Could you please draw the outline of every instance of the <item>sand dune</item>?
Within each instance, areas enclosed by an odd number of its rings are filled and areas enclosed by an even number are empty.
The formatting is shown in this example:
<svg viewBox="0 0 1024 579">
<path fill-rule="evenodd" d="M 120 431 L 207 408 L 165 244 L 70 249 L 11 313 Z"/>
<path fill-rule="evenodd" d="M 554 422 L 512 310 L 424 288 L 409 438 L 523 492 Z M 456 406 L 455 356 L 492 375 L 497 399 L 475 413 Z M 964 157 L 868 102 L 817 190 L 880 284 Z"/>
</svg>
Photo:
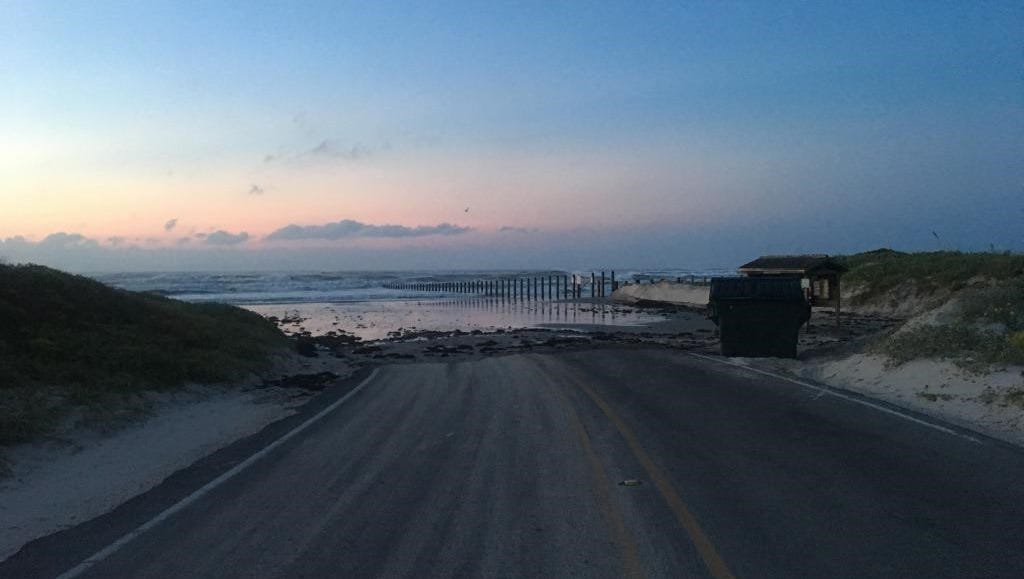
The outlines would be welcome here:
<svg viewBox="0 0 1024 579">
<path fill-rule="evenodd" d="M 636 303 L 640 301 L 651 301 L 671 304 L 703 307 L 708 304 L 709 286 L 699 286 L 673 282 L 663 281 L 652 284 L 632 284 L 619 287 L 611 296 L 612 300 L 629 304 Z"/>
</svg>

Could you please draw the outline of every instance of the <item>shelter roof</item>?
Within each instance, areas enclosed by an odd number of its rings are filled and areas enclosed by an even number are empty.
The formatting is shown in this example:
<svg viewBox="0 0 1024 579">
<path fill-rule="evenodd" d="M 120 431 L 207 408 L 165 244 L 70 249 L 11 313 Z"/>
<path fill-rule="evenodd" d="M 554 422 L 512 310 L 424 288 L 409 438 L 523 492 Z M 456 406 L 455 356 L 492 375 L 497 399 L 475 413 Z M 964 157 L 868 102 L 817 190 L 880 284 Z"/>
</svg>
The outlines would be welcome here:
<svg viewBox="0 0 1024 579">
<path fill-rule="evenodd" d="M 804 255 L 778 255 L 762 256 L 738 268 L 739 272 L 745 274 L 803 274 L 818 271 L 831 271 L 840 273 L 847 271 L 847 268 L 825 254 L 806 254 Z"/>
</svg>

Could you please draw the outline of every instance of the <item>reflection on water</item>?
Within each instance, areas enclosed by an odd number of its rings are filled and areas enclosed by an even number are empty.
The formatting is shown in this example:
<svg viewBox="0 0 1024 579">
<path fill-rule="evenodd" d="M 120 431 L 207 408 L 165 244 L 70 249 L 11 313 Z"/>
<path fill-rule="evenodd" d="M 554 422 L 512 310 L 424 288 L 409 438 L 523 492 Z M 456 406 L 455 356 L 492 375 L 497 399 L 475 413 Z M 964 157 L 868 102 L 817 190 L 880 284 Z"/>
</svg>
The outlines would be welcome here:
<svg viewBox="0 0 1024 579">
<path fill-rule="evenodd" d="M 331 331 L 349 333 L 367 340 L 387 338 L 390 332 L 424 330 L 449 331 L 489 331 L 512 328 L 584 324 L 616 326 L 635 326 L 661 321 L 662 317 L 638 311 L 624 305 L 562 301 L 531 301 L 503 299 L 499 297 L 469 297 L 462 299 L 352 302 L 348 303 L 268 304 L 243 306 L 265 316 L 272 316 L 289 321 L 283 326 L 286 331 L 292 333 L 307 331 L 314 335 L 322 335 Z"/>
</svg>

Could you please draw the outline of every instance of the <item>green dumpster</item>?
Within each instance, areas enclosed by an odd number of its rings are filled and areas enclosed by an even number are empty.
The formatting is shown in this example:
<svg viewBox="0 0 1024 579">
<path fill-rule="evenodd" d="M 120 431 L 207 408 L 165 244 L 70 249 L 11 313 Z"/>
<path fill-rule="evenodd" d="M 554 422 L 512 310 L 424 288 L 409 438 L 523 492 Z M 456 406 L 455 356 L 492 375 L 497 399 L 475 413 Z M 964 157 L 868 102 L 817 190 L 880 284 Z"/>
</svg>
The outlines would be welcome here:
<svg viewBox="0 0 1024 579">
<path fill-rule="evenodd" d="M 714 278 L 711 282 L 709 298 L 710 317 L 719 328 L 721 351 L 724 356 L 763 357 L 796 357 L 799 328 L 810 318 L 810 305 L 807 301 L 798 278 L 780 278 L 748 277 L 744 278 Z"/>
</svg>

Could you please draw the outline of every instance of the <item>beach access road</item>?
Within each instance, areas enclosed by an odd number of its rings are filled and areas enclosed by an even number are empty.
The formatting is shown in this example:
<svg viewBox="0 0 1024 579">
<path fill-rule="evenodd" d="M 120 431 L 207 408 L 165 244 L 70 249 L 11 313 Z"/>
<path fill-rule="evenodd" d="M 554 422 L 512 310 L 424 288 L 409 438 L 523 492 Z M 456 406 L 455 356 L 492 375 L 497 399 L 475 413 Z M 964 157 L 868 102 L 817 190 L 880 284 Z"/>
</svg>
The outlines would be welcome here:
<svg viewBox="0 0 1024 579">
<path fill-rule="evenodd" d="M 551 354 L 521 354 L 472 360 L 385 366 L 302 430 L 165 513 L 128 526 L 114 518 L 83 536 L 70 530 L 57 540 L 33 545 L 0 567 L 0 576 L 31 576 L 45 567 L 52 575 L 106 577 L 1023 577 L 1024 454 L 1017 448 L 849 395 L 753 373 L 676 350 L 620 347 Z M 97 544 L 98 537 L 119 526 L 131 532 L 118 532 Z"/>
</svg>

